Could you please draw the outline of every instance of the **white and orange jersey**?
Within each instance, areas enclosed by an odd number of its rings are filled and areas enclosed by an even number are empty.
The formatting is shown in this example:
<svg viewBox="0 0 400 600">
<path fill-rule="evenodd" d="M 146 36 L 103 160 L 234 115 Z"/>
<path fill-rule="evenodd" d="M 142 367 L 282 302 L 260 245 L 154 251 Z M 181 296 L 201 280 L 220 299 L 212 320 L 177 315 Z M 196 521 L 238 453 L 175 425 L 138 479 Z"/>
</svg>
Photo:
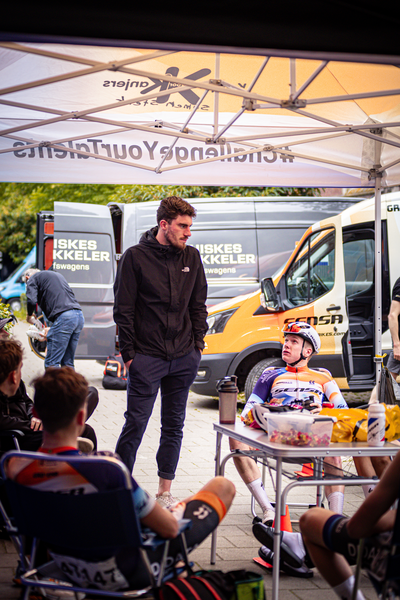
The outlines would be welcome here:
<svg viewBox="0 0 400 600">
<path fill-rule="evenodd" d="M 272 405 L 294 405 L 298 404 L 300 408 L 307 399 L 322 406 L 323 401 L 332 403 L 334 408 L 349 408 L 331 374 L 326 370 L 314 370 L 307 367 L 294 367 L 278 368 L 270 367 L 264 370 L 257 382 L 251 395 L 248 400 L 242 413 L 242 421 L 254 404 L 268 403 Z"/>
<path fill-rule="evenodd" d="M 96 461 L 77 463 L 73 466 L 67 462 L 47 461 L 45 456 L 33 460 L 16 456 L 11 459 L 7 469 L 9 477 L 18 483 L 38 490 L 77 495 L 117 489 L 125 486 L 125 476 L 113 469 L 109 469 L 103 461 Z M 133 498 L 138 516 L 144 519 L 153 509 L 156 501 L 131 477 Z M 41 448 L 39 452 L 45 454 L 56 454 L 62 456 L 77 456 L 81 455 L 80 451 L 73 447 L 61 447 L 50 450 Z M 95 452 L 90 456 L 120 457 L 110 452 L 104 451 Z"/>
<path fill-rule="evenodd" d="M 77 470 L 67 463 L 58 463 L 41 460 L 22 461 L 21 459 L 18 473 L 15 477 L 15 481 L 29 487 L 33 487 L 38 490 L 72 494 L 85 494 L 97 492 L 98 488 L 81 473 Z"/>
</svg>

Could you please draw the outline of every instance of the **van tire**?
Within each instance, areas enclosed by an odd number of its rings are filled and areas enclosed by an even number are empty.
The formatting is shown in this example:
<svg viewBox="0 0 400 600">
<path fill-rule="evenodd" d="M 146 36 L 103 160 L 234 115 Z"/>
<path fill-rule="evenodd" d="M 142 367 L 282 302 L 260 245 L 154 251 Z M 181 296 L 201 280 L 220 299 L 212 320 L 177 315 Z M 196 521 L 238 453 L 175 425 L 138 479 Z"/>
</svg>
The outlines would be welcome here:
<svg viewBox="0 0 400 600">
<path fill-rule="evenodd" d="M 251 394 L 254 388 L 256 383 L 264 370 L 268 367 L 284 367 L 286 366 L 283 360 L 275 357 L 275 358 L 264 359 L 256 364 L 250 371 L 246 378 L 244 390 L 245 395 L 246 402 Z"/>
<path fill-rule="evenodd" d="M 8 303 L 10 306 L 10 308 L 13 313 L 18 312 L 21 310 L 22 306 L 20 298 L 16 297 L 14 298 L 12 298 L 5 302 Z"/>
</svg>

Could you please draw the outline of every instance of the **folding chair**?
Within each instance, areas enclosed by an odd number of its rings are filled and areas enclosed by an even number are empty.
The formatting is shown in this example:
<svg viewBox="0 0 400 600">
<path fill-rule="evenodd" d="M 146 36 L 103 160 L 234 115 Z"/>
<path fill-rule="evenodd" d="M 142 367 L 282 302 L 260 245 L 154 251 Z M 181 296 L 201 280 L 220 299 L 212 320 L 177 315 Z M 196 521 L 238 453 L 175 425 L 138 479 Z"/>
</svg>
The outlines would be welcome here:
<svg viewBox="0 0 400 600">
<path fill-rule="evenodd" d="M 30 587 L 44 591 L 48 589 L 61 589 L 75 592 L 78 599 L 78 592 L 116 598 L 138 597 L 160 586 L 164 576 L 170 541 L 161 538 L 152 532 L 145 535 L 141 528 L 135 509 L 132 492 L 132 479 L 125 465 L 114 457 L 89 456 L 47 455 L 40 453 L 10 451 L 2 457 L 0 465 L 12 510 L 14 526 L 9 533 L 19 537 L 21 545 L 21 562 L 25 564 L 25 556 L 29 555 L 26 572 L 21 575 L 21 584 L 26 586 L 24 600 L 28 599 Z M 89 473 L 91 467 L 101 468 L 102 477 L 118 482 L 116 489 L 76 495 L 35 489 L 15 482 L 8 475 L 10 460 L 18 458 L 65 463 L 73 468 L 84 467 Z M 79 584 L 69 561 L 69 556 L 74 564 L 74 557 L 81 557 L 94 562 L 102 556 L 105 560 L 115 556 L 120 550 L 137 550 L 141 559 L 136 563 L 140 589 L 98 589 L 93 581 L 88 585 Z M 66 557 L 65 562 L 57 567 L 54 560 L 49 562 L 47 558 L 40 565 L 35 567 L 39 540 L 49 549 Z M 162 558 L 159 572 L 155 580 L 146 550 L 154 550 L 162 546 Z M 184 530 L 192 524 L 188 519 L 180 521 L 179 534 L 183 561 L 189 567 Z M 30 549 L 24 547 L 25 538 L 33 539 Z"/>
</svg>

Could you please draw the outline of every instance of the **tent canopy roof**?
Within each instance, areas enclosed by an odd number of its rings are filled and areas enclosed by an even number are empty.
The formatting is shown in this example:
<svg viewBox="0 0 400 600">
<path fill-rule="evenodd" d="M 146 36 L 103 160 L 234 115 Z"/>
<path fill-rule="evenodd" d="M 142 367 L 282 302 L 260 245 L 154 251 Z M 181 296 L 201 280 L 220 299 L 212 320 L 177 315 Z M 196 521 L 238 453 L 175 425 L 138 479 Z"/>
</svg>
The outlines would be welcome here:
<svg viewBox="0 0 400 600">
<path fill-rule="evenodd" d="M 372 187 L 376 176 L 381 177 L 383 185 L 400 185 L 400 72 L 395 60 L 390 64 L 294 57 L 291 52 L 241 54 L 141 47 L 1 42 L 0 47 L 1 88 L 0 93 L 0 159 L 2 180 L 21 181 L 141 183 L 163 183 L 316 187 Z"/>
</svg>

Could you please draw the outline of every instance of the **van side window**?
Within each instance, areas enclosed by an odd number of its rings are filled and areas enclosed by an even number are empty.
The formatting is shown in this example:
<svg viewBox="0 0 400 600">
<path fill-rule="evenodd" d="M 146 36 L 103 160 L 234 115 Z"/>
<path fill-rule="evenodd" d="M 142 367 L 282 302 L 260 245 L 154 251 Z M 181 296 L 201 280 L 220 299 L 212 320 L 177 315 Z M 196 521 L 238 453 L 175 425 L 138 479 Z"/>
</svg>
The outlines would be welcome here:
<svg viewBox="0 0 400 600">
<path fill-rule="evenodd" d="M 335 272 L 335 231 L 332 227 L 312 234 L 308 237 L 299 250 L 295 260 L 288 270 L 286 278 L 287 298 L 294 306 L 305 304 L 318 298 L 333 288 Z"/>
<path fill-rule="evenodd" d="M 374 243 L 373 232 L 360 232 L 357 236 L 357 233 L 344 235 L 344 240 L 343 249 L 346 287 L 346 296 L 362 293 L 368 290 L 374 284 Z"/>
</svg>

